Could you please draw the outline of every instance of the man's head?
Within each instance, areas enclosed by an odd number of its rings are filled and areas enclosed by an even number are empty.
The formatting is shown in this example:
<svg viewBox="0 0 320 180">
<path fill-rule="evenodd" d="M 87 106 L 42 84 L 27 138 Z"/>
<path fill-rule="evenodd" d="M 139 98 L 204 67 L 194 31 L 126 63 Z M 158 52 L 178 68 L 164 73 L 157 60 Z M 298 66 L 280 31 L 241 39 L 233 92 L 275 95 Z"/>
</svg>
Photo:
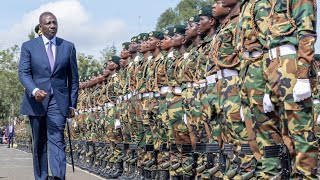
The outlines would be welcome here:
<svg viewBox="0 0 320 180">
<path fill-rule="evenodd" d="M 109 58 L 108 65 L 108 69 L 112 71 L 113 70 L 119 70 L 120 66 L 120 57 L 116 56 L 112 56 Z"/>
<path fill-rule="evenodd" d="M 141 33 L 140 35 L 139 33 L 138 39 L 139 45 L 140 43 L 140 47 L 139 49 L 140 53 L 145 53 L 149 51 L 147 47 L 148 33 Z"/>
<path fill-rule="evenodd" d="M 131 42 L 129 46 L 129 52 L 132 54 L 137 53 L 138 50 L 140 45 L 138 42 L 138 40 L 137 36 L 135 36 L 131 38 Z"/>
<path fill-rule="evenodd" d="M 42 34 L 42 33 L 39 27 L 40 25 L 39 23 L 35 28 L 35 33 L 39 35 L 37 36 L 41 36 Z"/>
<path fill-rule="evenodd" d="M 45 12 L 41 14 L 39 18 L 39 28 L 45 37 L 49 39 L 49 40 L 53 38 L 56 34 L 58 29 L 58 23 L 56 18 L 54 14 L 50 12 Z"/>
<path fill-rule="evenodd" d="M 122 48 L 123 48 L 120 53 L 120 57 L 124 59 L 127 59 L 130 55 L 131 57 L 130 51 L 129 53 L 129 48 L 130 42 L 126 42 L 122 44 Z"/>
<path fill-rule="evenodd" d="M 186 26 L 184 25 L 176 25 L 174 28 L 173 33 L 174 31 L 174 36 L 172 37 L 172 41 L 173 47 L 178 48 L 185 44 L 186 42 L 185 34 Z"/>
<path fill-rule="evenodd" d="M 200 22 L 200 18 L 197 14 L 197 16 L 192 16 L 194 17 L 189 18 L 188 23 L 187 25 L 185 34 L 187 39 L 190 39 L 195 37 L 198 36 L 198 31 L 199 25 L 198 23 Z"/>
<path fill-rule="evenodd" d="M 221 19 L 228 15 L 231 11 L 231 9 L 240 1 L 238 0 L 217 0 L 212 6 L 212 12 L 213 16 L 217 19 Z"/>
<path fill-rule="evenodd" d="M 207 34 L 211 29 L 212 28 L 217 24 L 216 19 L 213 18 L 212 11 L 212 7 L 210 5 L 203 7 L 199 12 L 199 17 L 200 17 L 198 33 L 201 34 Z"/>
<path fill-rule="evenodd" d="M 170 27 L 166 29 L 164 34 L 164 38 L 161 42 L 161 48 L 162 50 L 166 50 L 166 51 L 170 49 L 171 48 L 173 44 L 172 42 L 172 38 L 174 34 L 173 29 L 174 31 L 174 27 Z"/>
<path fill-rule="evenodd" d="M 157 48 L 160 48 L 161 46 L 161 40 L 165 39 L 164 38 L 164 34 L 161 32 L 157 31 L 153 31 L 149 33 L 147 44 L 147 49 L 148 47 L 149 51 L 153 51 Z"/>
</svg>

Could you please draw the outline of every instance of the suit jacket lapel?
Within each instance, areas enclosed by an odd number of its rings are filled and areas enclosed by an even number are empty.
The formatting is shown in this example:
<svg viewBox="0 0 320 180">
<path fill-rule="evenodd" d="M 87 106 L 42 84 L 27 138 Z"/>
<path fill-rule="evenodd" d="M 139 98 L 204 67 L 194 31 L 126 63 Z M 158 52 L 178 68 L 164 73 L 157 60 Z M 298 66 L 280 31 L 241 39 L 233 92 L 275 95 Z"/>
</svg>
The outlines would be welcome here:
<svg viewBox="0 0 320 180">
<path fill-rule="evenodd" d="M 44 57 L 44 64 L 45 63 L 47 64 L 49 72 L 52 73 L 51 70 L 49 60 L 47 54 L 47 53 L 43 40 L 41 36 L 40 35 L 37 39 L 38 44 L 40 48 L 39 47 L 40 51 L 39 52 L 41 53 L 41 57 Z M 43 62 L 39 62 L 42 63 L 43 63 Z"/>
<path fill-rule="evenodd" d="M 57 37 L 56 40 L 56 53 L 54 66 L 52 74 L 54 71 L 55 71 L 60 60 L 60 57 L 62 53 L 64 45 L 63 47 L 63 40 Z"/>
</svg>

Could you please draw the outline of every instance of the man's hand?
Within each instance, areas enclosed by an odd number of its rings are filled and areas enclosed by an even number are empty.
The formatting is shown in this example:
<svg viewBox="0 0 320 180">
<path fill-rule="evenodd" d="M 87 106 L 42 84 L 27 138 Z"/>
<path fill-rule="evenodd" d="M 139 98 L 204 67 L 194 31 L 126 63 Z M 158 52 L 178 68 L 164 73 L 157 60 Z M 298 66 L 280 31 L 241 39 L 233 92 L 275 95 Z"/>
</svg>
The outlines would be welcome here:
<svg viewBox="0 0 320 180">
<path fill-rule="evenodd" d="M 47 94 L 45 91 L 41 90 L 37 90 L 35 94 L 35 98 L 37 102 L 42 102 Z"/>
<path fill-rule="evenodd" d="M 75 115 L 75 109 L 73 108 L 69 108 L 69 111 L 68 118 L 73 118 Z"/>
</svg>

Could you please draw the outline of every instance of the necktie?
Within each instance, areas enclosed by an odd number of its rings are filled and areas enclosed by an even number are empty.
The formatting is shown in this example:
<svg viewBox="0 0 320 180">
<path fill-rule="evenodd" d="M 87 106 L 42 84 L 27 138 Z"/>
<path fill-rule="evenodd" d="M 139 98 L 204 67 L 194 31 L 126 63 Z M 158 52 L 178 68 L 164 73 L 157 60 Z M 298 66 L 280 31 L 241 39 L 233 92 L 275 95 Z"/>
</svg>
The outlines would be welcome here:
<svg viewBox="0 0 320 180">
<path fill-rule="evenodd" d="M 49 61 L 50 66 L 51 68 L 51 72 L 53 70 L 54 64 L 54 58 L 52 48 L 52 41 L 47 42 L 50 43 L 48 45 L 47 54 Z"/>
</svg>

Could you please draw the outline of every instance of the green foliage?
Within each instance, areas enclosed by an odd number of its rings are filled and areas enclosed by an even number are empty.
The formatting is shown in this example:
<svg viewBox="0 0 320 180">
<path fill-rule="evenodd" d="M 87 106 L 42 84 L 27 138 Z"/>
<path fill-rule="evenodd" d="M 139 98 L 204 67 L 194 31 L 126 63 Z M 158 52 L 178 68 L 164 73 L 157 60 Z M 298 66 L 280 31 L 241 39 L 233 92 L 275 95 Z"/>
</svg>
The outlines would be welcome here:
<svg viewBox="0 0 320 180">
<path fill-rule="evenodd" d="M 103 68 L 103 65 L 100 63 L 90 55 L 86 55 L 82 53 L 78 53 L 77 55 L 78 65 L 78 70 L 80 81 L 87 78 L 90 78 L 94 73 L 101 72 Z"/>
<path fill-rule="evenodd" d="M 170 8 L 169 8 L 162 13 L 158 19 L 156 27 L 156 30 L 161 31 L 162 31 L 168 27 L 176 25 L 185 23 L 190 17 L 196 15 L 201 8 L 202 7 L 206 5 L 210 5 L 212 4 L 214 0 L 182 0 L 174 9 Z"/>
<path fill-rule="evenodd" d="M 0 118 L 1 122 L 8 121 L 8 117 L 14 117 L 19 116 L 20 105 L 23 92 L 24 91 L 22 86 L 20 83 L 17 71 L 18 67 L 18 59 L 20 50 L 18 46 L 13 46 L 13 47 L 0 51 L 0 80 L 1 84 L 0 89 Z"/>
</svg>

